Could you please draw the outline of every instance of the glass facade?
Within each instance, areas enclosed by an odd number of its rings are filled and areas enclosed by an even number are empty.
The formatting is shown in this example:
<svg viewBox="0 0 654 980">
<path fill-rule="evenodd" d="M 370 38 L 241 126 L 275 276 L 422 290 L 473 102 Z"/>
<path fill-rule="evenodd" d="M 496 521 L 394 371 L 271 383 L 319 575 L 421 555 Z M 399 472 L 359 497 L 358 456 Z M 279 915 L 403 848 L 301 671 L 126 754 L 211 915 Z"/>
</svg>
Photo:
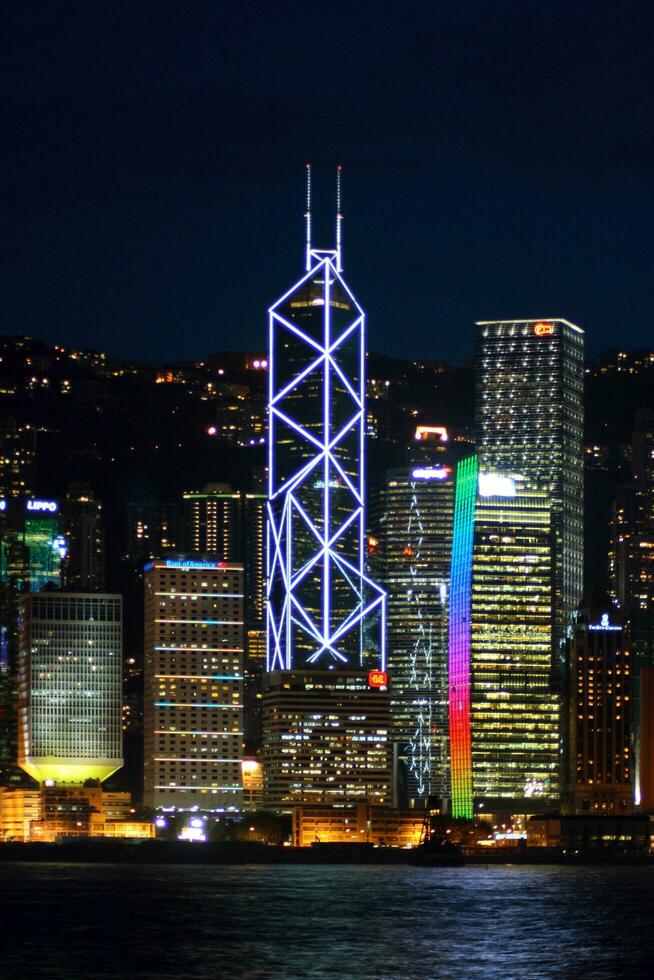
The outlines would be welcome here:
<svg viewBox="0 0 654 980">
<path fill-rule="evenodd" d="M 58 782 L 81 783 L 88 778 L 103 779 L 122 766 L 122 598 L 116 595 L 44 592 L 38 595 L 28 594 L 21 602 L 19 665 L 19 765 L 37 780 L 53 779 Z"/>
<path fill-rule="evenodd" d="M 383 658 L 384 630 L 381 623 L 378 642 L 369 649 L 362 628 L 364 619 L 383 618 L 384 593 L 364 576 L 364 315 L 342 278 L 335 253 L 310 252 L 308 273 L 270 309 L 269 403 L 268 582 L 268 670 L 313 665 L 378 665 Z"/>
<path fill-rule="evenodd" d="M 402 769 L 399 780 L 400 797 L 449 796 L 449 761 L 447 639 L 447 612 L 454 499 L 454 475 L 450 467 L 440 465 L 399 468 L 387 471 L 385 484 L 372 494 L 371 521 L 374 537 L 370 539 L 371 565 L 388 596 L 387 662 L 392 678 L 391 705 L 392 733 Z"/>
<path fill-rule="evenodd" d="M 498 477 L 481 473 L 475 514 L 470 625 L 470 721 L 472 748 L 473 792 L 477 808 L 481 803 L 486 811 L 518 807 L 521 812 L 536 812 L 554 805 L 559 798 L 559 728 L 560 700 L 552 685 L 553 570 L 552 566 L 553 544 L 548 490 L 536 488 L 520 478 Z"/>
<path fill-rule="evenodd" d="M 555 543 L 553 570 L 555 591 L 553 648 L 556 655 L 581 598 L 583 583 L 583 397 L 584 333 L 580 328 L 562 319 L 546 320 L 512 320 L 477 323 L 476 340 L 476 413 L 477 447 L 481 470 L 521 474 L 549 490 Z"/>
<path fill-rule="evenodd" d="M 390 803 L 391 787 L 389 696 L 387 689 L 370 688 L 367 671 L 342 669 L 338 670 L 271 671 L 264 679 L 263 715 L 264 749 L 264 804 L 275 809 L 288 809 L 299 804 L 325 804 L 363 802 Z"/>
</svg>

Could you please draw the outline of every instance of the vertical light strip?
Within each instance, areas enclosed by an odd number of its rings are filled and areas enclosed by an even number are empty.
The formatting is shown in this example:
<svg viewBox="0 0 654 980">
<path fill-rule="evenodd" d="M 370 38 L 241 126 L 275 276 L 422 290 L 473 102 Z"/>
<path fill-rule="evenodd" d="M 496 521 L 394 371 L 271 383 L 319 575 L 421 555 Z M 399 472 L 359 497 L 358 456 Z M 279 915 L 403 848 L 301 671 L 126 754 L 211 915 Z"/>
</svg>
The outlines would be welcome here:
<svg viewBox="0 0 654 980">
<path fill-rule="evenodd" d="M 473 819 L 473 784 L 470 703 L 471 669 L 471 609 L 474 524 L 478 474 L 478 458 L 473 456 L 459 462 L 457 468 L 450 582 L 449 642 L 449 713 L 452 817 Z"/>
</svg>

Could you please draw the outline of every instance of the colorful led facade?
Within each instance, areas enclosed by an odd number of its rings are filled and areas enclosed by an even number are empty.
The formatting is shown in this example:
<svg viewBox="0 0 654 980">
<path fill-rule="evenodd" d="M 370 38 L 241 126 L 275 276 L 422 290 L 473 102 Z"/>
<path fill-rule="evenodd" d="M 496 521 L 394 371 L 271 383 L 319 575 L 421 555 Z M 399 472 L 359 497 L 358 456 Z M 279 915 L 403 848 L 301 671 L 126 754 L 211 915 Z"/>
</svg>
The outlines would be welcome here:
<svg viewBox="0 0 654 980">
<path fill-rule="evenodd" d="M 517 473 L 549 490 L 554 541 L 554 613 L 553 650 L 558 659 L 560 646 L 580 600 L 583 582 L 584 458 L 583 431 L 584 333 L 578 326 L 559 318 L 478 322 L 476 338 L 476 433 L 480 470 L 506 474 Z"/>
<path fill-rule="evenodd" d="M 341 275 L 340 210 L 337 219 L 337 247 L 333 250 L 314 250 L 310 243 L 310 211 L 307 207 L 306 274 L 269 309 L 269 452 L 267 549 L 267 670 L 312 666 L 385 666 L 385 593 L 364 574 L 364 520 L 365 316 Z M 376 625 L 374 632 L 368 628 L 373 619 Z"/>
<path fill-rule="evenodd" d="M 477 457 L 473 456 L 461 461 L 457 466 L 450 579 L 449 644 L 449 709 L 452 817 L 472 819 L 473 815 L 473 794 L 470 715 L 471 625 L 471 596 L 475 506 L 477 495 L 478 465 Z"/>
<path fill-rule="evenodd" d="M 560 735 L 560 699 L 552 684 L 553 579 L 554 533 L 551 524 L 549 491 L 532 485 L 518 475 L 506 482 L 482 481 L 481 476 L 475 512 L 470 627 L 470 723 L 472 740 L 473 795 L 476 807 L 488 812 L 536 813 L 555 807 L 559 799 Z"/>
</svg>

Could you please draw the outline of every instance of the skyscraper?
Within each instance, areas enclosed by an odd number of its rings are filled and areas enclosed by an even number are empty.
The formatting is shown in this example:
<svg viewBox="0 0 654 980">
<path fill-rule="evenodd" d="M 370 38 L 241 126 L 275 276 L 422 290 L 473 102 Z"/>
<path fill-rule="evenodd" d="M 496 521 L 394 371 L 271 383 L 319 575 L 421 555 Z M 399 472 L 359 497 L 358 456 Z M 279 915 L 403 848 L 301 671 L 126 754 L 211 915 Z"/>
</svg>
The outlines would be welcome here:
<svg viewBox="0 0 654 980">
<path fill-rule="evenodd" d="M 241 564 L 173 556 L 147 564 L 145 572 L 144 764 L 144 801 L 148 806 L 178 809 L 220 810 L 239 807 L 242 802 L 241 772 L 243 725 L 243 570 Z"/>
<path fill-rule="evenodd" d="M 235 490 L 227 483 L 208 484 L 201 492 L 184 492 L 184 530 L 187 547 L 191 553 L 201 554 L 210 559 L 242 563 L 244 576 L 245 684 L 245 736 L 251 743 L 258 743 L 261 733 L 261 691 L 260 678 L 265 666 L 265 610 L 266 592 L 264 547 L 266 500 L 264 471 L 254 470 L 253 475 L 253 487 L 250 491 Z"/>
<path fill-rule="evenodd" d="M 212 483 L 207 485 L 200 491 L 188 491 L 183 494 L 185 546 L 189 553 L 215 556 L 225 561 L 242 561 L 242 500 L 240 492 L 233 490 L 230 485 L 222 483 Z"/>
<path fill-rule="evenodd" d="M 19 765 L 38 781 L 52 779 L 57 782 L 79 784 L 90 778 L 103 780 L 123 765 L 121 716 L 122 662 L 122 599 L 119 595 L 44 592 L 24 596 L 21 606 L 19 669 Z"/>
<path fill-rule="evenodd" d="M 385 593 L 364 574 L 365 316 L 342 277 L 340 187 L 337 192 L 336 247 L 328 251 L 311 247 L 310 173 L 308 169 L 306 272 L 269 310 L 269 445 L 267 553 L 268 575 L 267 644 L 269 670 L 308 666 L 384 666 Z M 381 621 L 376 637 L 361 627 L 375 617 Z"/>
<path fill-rule="evenodd" d="M 476 429 L 480 471 L 523 475 L 527 479 L 547 489 L 550 497 L 555 546 L 553 566 L 554 578 L 554 617 L 553 650 L 557 657 L 573 613 L 580 601 L 583 584 L 583 395 L 584 331 L 566 320 L 555 318 L 544 320 L 509 320 L 477 323 L 476 340 Z"/>
<path fill-rule="evenodd" d="M 390 767 L 388 733 L 388 678 L 385 672 L 385 592 L 365 574 L 365 315 L 342 277 L 340 185 L 340 167 L 337 180 L 336 248 L 319 250 L 311 245 L 310 171 L 307 167 L 307 191 L 305 273 L 269 310 L 269 448 L 267 522 L 267 669 L 263 686 L 263 735 L 267 800 L 279 807 L 319 800 L 326 803 L 351 799 L 387 799 L 390 791 Z"/>
<path fill-rule="evenodd" d="M 625 615 L 629 617 L 631 634 L 638 659 L 651 661 L 654 656 L 654 412 L 645 408 L 636 413 L 632 443 L 632 479 L 619 489 L 612 516 L 611 578 L 613 593 Z"/>
<path fill-rule="evenodd" d="M 68 488 L 62 507 L 62 526 L 67 548 L 67 556 L 64 568 L 65 587 L 78 590 L 101 591 L 105 586 L 105 552 L 104 531 L 102 521 L 102 504 L 96 499 L 93 491 L 88 483 L 71 483 Z"/>
<path fill-rule="evenodd" d="M 264 799 L 266 806 L 281 810 L 305 804 L 340 804 L 364 801 L 379 803 L 391 802 L 391 786 L 389 697 L 386 689 L 373 686 L 366 671 L 341 668 L 337 670 L 296 669 L 292 671 L 275 671 L 265 675 L 263 701 L 264 764 Z"/>
<path fill-rule="evenodd" d="M 398 798 L 413 799 L 432 795 L 449 796 L 449 767 L 447 618 L 454 495 L 454 473 L 445 456 L 435 464 L 426 463 L 387 471 L 385 484 L 373 491 L 371 509 L 371 565 L 388 595 L 388 665 L 393 681 L 391 696 L 392 734 L 398 766 Z"/>
<path fill-rule="evenodd" d="M 522 476 L 477 472 L 475 457 L 458 464 L 450 600 L 450 721 L 453 815 L 471 818 L 474 805 L 487 811 L 537 812 L 552 806 L 559 796 L 559 698 L 552 687 L 552 564 L 553 548 L 548 491 L 532 486 Z"/>
<path fill-rule="evenodd" d="M 563 804 L 568 813 L 628 813 L 632 811 L 634 791 L 631 734 L 631 701 L 632 685 L 631 660 L 627 632 L 623 627 L 622 619 L 603 590 L 593 589 L 585 597 L 576 619 L 572 634 L 567 643 L 567 661 L 566 708 L 564 720 L 564 735 Z"/>
</svg>

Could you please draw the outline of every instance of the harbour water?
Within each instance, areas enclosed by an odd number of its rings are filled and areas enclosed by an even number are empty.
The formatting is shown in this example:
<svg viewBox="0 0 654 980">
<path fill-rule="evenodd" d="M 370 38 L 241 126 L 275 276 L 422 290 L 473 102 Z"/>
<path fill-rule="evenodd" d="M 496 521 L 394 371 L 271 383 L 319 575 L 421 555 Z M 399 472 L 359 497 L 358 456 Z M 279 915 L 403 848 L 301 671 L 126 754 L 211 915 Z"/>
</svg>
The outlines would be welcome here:
<svg viewBox="0 0 654 980">
<path fill-rule="evenodd" d="M 351 980 L 425 980 L 429 978 L 635 978 L 651 976 L 654 959 L 654 867 L 471 866 L 447 869 L 361 866 L 216 866 L 72 864 L 22 864 L 0 865 L 0 976 L 14 978 L 194 978 L 242 978 L 248 980 L 323 978 Z"/>
</svg>

